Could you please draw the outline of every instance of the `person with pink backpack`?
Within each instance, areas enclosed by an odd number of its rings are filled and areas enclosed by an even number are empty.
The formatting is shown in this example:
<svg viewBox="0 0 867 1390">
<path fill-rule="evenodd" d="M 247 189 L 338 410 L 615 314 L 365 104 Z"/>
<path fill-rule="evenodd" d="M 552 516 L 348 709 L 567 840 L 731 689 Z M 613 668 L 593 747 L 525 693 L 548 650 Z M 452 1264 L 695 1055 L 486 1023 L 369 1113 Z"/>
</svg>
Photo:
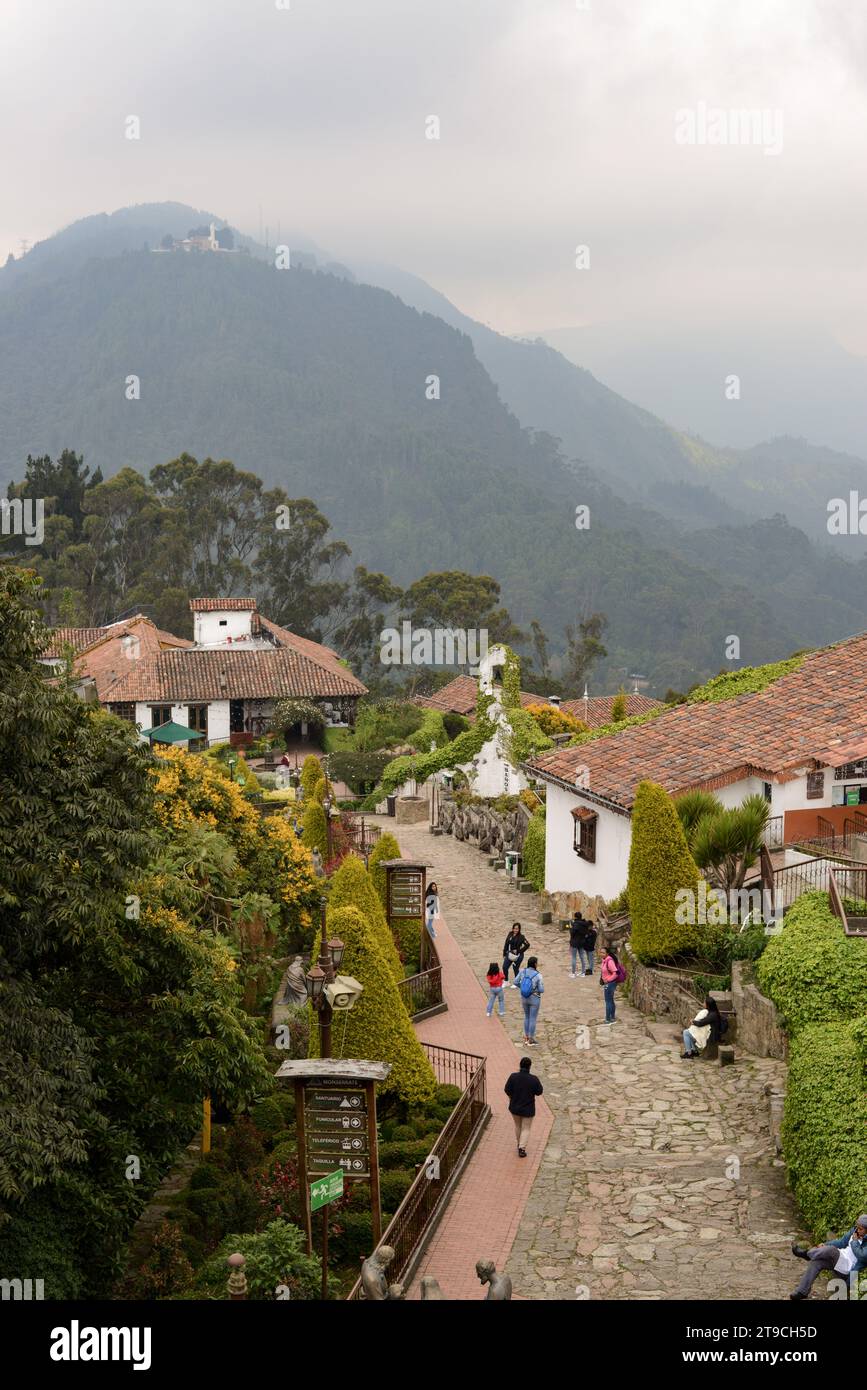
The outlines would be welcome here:
<svg viewBox="0 0 867 1390">
<path fill-rule="evenodd" d="M 605 948 L 603 954 L 600 981 L 603 988 L 605 1001 L 605 1025 L 612 1025 L 615 1020 L 615 1007 L 614 996 L 617 985 L 626 980 L 626 973 L 624 968 L 620 963 L 616 954 L 611 948 Z"/>
</svg>

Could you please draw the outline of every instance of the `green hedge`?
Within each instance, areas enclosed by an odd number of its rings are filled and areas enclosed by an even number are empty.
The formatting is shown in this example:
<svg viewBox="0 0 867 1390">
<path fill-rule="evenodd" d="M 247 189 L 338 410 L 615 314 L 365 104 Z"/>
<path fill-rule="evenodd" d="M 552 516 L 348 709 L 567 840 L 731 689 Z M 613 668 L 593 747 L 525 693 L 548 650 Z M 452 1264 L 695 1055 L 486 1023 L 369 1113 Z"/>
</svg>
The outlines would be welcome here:
<svg viewBox="0 0 867 1390">
<path fill-rule="evenodd" d="M 523 874 L 533 885 L 537 892 L 543 892 L 545 873 L 546 831 L 545 810 L 541 808 L 532 817 L 528 826 L 522 853 L 522 862 Z"/>
<path fill-rule="evenodd" d="M 826 894 L 814 892 L 803 895 L 786 913 L 783 932 L 771 938 L 757 966 L 757 977 L 760 988 L 774 1003 L 783 1016 L 788 1031 L 793 1035 L 809 1024 L 853 1019 L 867 1013 L 867 939 L 846 937 L 838 920 L 830 911 Z"/>
<path fill-rule="evenodd" d="M 867 1207 L 867 1079 L 858 1034 L 862 1022 L 825 1022 L 808 1025 L 792 1040 L 782 1137 L 790 1184 L 807 1223 L 819 1241 L 830 1231 L 842 1234 Z"/>
<path fill-rule="evenodd" d="M 823 1240 L 829 1230 L 842 1233 L 867 1206 L 867 940 L 846 937 L 837 918 L 831 913 L 826 894 L 816 892 L 803 895 L 786 913 L 783 932 L 771 938 L 755 970 L 761 990 L 775 1003 L 791 1036 L 789 1067 L 782 1137 L 790 1185 L 807 1222 L 817 1239 Z"/>
</svg>

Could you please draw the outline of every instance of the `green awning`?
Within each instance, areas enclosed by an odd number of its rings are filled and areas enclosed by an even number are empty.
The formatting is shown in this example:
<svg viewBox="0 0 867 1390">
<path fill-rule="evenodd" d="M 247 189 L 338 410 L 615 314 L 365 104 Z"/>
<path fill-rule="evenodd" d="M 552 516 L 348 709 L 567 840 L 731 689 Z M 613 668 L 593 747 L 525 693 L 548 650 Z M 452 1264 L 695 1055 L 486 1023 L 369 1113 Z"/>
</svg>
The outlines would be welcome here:
<svg viewBox="0 0 867 1390">
<path fill-rule="evenodd" d="M 151 742 L 159 742 L 169 744 L 199 739 L 205 736 L 200 732 L 170 721 L 154 728 L 142 731 L 143 735 Z"/>
</svg>

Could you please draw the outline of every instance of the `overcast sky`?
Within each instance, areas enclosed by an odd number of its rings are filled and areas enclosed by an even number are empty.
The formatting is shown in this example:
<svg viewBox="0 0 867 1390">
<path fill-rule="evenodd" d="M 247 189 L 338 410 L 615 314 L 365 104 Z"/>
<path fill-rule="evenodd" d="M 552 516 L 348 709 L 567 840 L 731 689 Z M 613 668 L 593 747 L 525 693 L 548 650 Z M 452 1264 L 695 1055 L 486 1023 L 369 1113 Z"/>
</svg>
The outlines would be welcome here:
<svg viewBox="0 0 867 1390">
<path fill-rule="evenodd" d="M 137 202 L 177 200 L 214 211 L 255 236 L 260 222 L 298 229 L 340 258 L 389 261 L 423 276 L 472 315 L 508 332 L 660 315 L 693 323 L 708 313 L 774 321 L 817 318 L 853 349 L 867 353 L 867 5 L 855 0 L 634 0 L 567 0 L 281 0 L 161 0 L 2 0 L 3 40 L 0 49 L 0 251 L 4 257 L 83 216 Z M 678 144 L 675 113 L 701 105 L 782 114 L 782 150 L 767 154 L 761 144 Z M 128 115 L 141 118 L 141 140 L 124 138 Z M 578 244 L 590 246 L 590 269 L 574 268 Z M 439 117 L 441 139 L 425 139 L 426 117 Z"/>
</svg>

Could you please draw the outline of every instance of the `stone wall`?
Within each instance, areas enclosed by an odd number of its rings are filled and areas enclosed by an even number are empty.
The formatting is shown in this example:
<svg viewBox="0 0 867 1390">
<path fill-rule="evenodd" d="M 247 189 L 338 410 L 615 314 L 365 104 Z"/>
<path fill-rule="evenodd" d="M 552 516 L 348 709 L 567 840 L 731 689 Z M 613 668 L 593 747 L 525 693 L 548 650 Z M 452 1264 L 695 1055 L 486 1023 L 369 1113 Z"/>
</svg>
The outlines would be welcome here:
<svg viewBox="0 0 867 1390">
<path fill-rule="evenodd" d="M 747 961 L 734 961 L 732 968 L 732 999 L 738 1022 L 738 1037 L 742 1046 L 758 1057 L 770 1057 L 785 1061 L 788 1057 L 788 1038 L 783 1028 L 781 1018 L 772 1002 L 761 994 L 755 983 L 751 963 Z"/>
<path fill-rule="evenodd" d="M 564 921 L 572 917 L 576 911 L 594 923 L 601 934 L 605 930 L 606 924 L 605 902 L 603 898 L 597 895 L 591 896 L 579 890 L 567 892 L 563 891 L 551 892 L 545 890 L 541 895 L 541 910 L 551 912 L 553 922 Z M 608 944 L 616 946 L 613 939 Z"/>
<path fill-rule="evenodd" d="M 515 810 L 504 814 L 485 804 L 461 806 L 451 797 L 443 794 L 439 808 L 439 824 L 444 833 L 452 834 L 455 839 L 475 843 L 482 852 L 501 855 L 507 850 L 520 850 L 523 846 L 530 817 L 529 809 L 520 802 Z"/>
<path fill-rule="evenodd" d="M 674 970 L 662 970 L 643 965 L 629 952 L 626 962 L 630 1000 L 642 1013 L 655 1015 L 658 1019 L 669 1019 L 681 1029 L 689 1025 L 701 1004 L 688 987 L 689 977 Z"/>
</svg>

